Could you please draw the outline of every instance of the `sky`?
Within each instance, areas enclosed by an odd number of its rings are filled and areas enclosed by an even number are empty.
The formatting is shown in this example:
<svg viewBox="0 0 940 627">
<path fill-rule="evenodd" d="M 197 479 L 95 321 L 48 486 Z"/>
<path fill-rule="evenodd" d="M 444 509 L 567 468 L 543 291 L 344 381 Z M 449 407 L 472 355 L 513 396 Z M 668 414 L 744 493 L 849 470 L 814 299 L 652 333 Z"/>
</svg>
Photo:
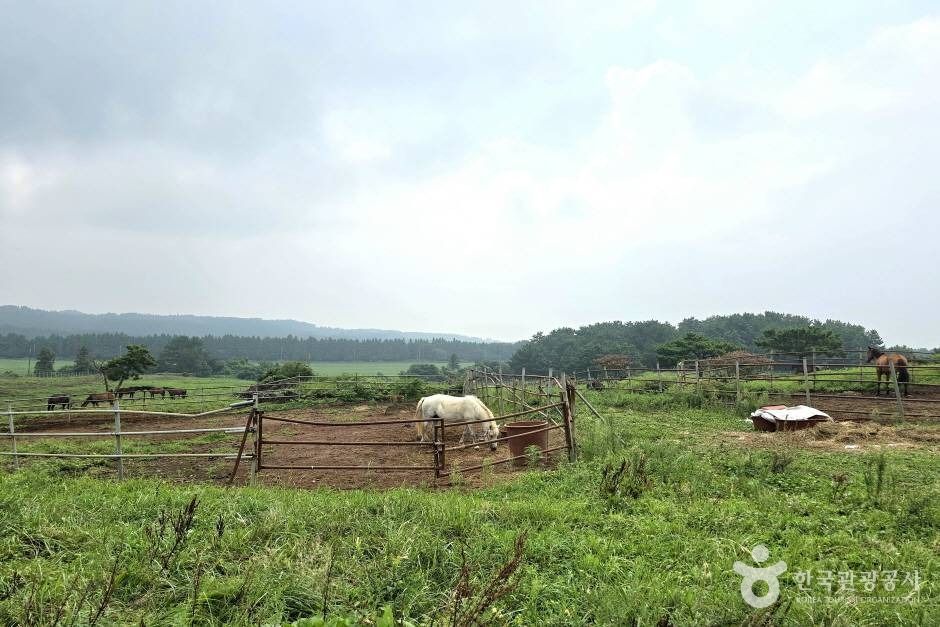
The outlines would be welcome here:
<svg viewBox="0 0 940 627">
<path fill-rule="evenodd" d="M 97 312 L 183 313 L 292 318 L 329 326 L 443 331 L 514 341 L 544 330 L 608 320 L 660 320 L 770 310 L 855 322 L 878 330 L 888 343 L 940 347 L 940 252 L 940 6 L 935 2 L 869 1 L 587 2 L 66 2 L 0 2 L 0 303 Z"/>
</svg>

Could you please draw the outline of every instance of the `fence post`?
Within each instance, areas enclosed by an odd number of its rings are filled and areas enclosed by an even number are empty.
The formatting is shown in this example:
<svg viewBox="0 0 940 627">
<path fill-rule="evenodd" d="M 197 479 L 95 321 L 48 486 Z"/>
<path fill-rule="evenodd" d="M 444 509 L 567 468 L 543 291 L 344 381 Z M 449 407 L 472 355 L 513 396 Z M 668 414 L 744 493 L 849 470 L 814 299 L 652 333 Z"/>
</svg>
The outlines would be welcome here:
<svg viewBox="0 0 940 627">
<path fill-rule="evenodd" d="M 773 395 L 773 390 L 774 376 L 776 367 L 775 360 L 775 356 L 773 350 L 770 353 L 770 359 L 771 361 L 769 369 L 770 369 L 770 378 L 768 394 L 768 398 Z"/>
<path fill-rule="evenodd" d="M 548 384 L 548 389 L 552 389 L 551 388 L 553 384 L 553 368 L 550 367 L 548 370 L 548 379 L 549 377 Z"/>
<path fill-rule="evenodd" d="M 860 348 L 858 351 L 858 358 L 859 380 L 859 393 L 864 393 L 864 380 L 863 373 L 864 371 L 862 357 L 862 352 Z"/>
<path fill-rule="evenodd" d="M 498 382 L 497 386 L 498 398 L 498 410 L 500 415 L 505 415 L 503 400 L 504 385 L 503 378 L 503 369 L 501 363 L 498 370 Z"/>
<path fill-rule="evenodd" d="M 118 474 L 118 478 L 123 481 L 124 478 L 124 468 L 122 448 L 121 425 L 120 400 L 116 396 L 113 403 L 114 417 L 115 452 L 117 456 Z"/>
<path fill-rule="evenodd" d="M 902 419 L 905 417 L 903 405 L 896 373 L 895 365 L 893 360 L 889 360 L 890 370 L 894 389 L 898 407 L 899 414 Z"/>
<path fill-rule="evenodd" d="M 437 418 L 434 423 L 434 439 L 435 455 L 437 462 L 437 468 L 435 472 L 436 477 L 442 476 L 446 470 L 446 450 L 444 434 L 444 424 L 443 419 Z"/>
<path fill-rule="evenodd" d="M 812 386 L 813 390 L 816 390 L 817 379 L 816 370 L 816 351 L 814 347 L 811 351 L 812 361 L 811 360 L 812 370 L 812 378 L 813 384 Z"/>
<path fill-rule="evenodd" d="M 701 394 L 701 374 L 699 366 L 699 361 L 696 359 L 694 362 L 697 393 Z"/>
<path fill-rule="evenodd" d="M 809 405 L 811 401 L 810 384 L 809 382 L 807 358 L 804 356 L 802 359 L 802 363 L 804 379 L 805 396 L 807 405 Z"/>
<path fill-rule="evenodd" d="M 735 360 L 735 372 L 736 404 L 740 404 L 741 400 L 740 375 L 740 365 L 739 360 Z"/>
<path fill-rule="evenodd" d="M 254 423 L 252 450 L 254 454 L 250 468 L 250 482 L 254 482 L 255 476 L 259 469 L 259 459 L 258 452 L 260 448 L 259 444 L 260 428 L 260 420 L 258 416 L 259 398 L 257 390 L 253 395 L 253 405 L 252 412 L 255 418 Z"/>
<path fill-rule="evenodd" d="M 574 462 L 576 459 L 576 454 L 572 426 L 572 409 L 570 403 L 568 386 L 569 386 L 565 373 L 562 371 L 559 383 L 561 387 L 560 391 L 566 444 L 568 449 L 569 461 Z"/>
<path fill-rule="evenodd" d="M 524 406 L 527 403 L 526 388 L 526 370 L 524 366 L 521 370 L 521 378 L 522 396 L 522 400 Z"/>
<path fill-rule="evenodd" d="M 661 376 L 660 364 L 658 360 L 656 362 L 657 378 L 659 393 L 663 393 L 663 384 Z"/>
<path fill-rule="evenodd" d="M 19 468 L 17 452 L 17 447 L 15 434 L 14 419 L 12 407 L 12 403 L 8 403 L 8 420 L 9 432 L 11 436 L 13 458 L 15 470 Z"/>
</svg>

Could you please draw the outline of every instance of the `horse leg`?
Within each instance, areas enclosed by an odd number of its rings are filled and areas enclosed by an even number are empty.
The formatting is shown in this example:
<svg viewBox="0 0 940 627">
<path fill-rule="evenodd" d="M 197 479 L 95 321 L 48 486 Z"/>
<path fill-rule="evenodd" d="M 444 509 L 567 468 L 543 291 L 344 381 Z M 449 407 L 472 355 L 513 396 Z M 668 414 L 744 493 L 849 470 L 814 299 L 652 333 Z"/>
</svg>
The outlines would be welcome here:
<svg viewBox="0 0 940 627">
<path fill-rule="evenodd" d="M 476 435 L 471 425 L 465 425 L 465 427 L 460 441 L 461 445 L 466 443 L 466 439 L 468 434 L 470 435 L 470 443 L 476 443 Z"/>
</svg>

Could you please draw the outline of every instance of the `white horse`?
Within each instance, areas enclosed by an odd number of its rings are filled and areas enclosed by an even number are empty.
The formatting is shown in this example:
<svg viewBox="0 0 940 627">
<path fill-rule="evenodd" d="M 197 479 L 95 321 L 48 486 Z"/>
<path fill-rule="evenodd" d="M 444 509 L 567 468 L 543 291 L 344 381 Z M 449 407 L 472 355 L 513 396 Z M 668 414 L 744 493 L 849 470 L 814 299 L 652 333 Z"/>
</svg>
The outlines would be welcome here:
<svg viewBox="0 0 940 627">
<path fill-rule="evenodd" d="M 474 428 L 477 424 L 483 428 L 483 440 L 489 441 L 491 450 L 495 450 L 498 446 L 494 440 L 499 437 L 499 429 L 493 414 L 486 405 L 475 396 L 471 395 L 459 397 L 442 394 L 437 394 L 421 398 L 417 403 L 415 419 L 419 420 L 423 418 L 424 422 L 415 423 L 421 442 L 429 441 L 433 439 L 434 418 L 442 419 L 445 425 L 449 422 L 459 422 L 475 420 L 486 420 L 486 422 L 465 425 L 464 431 L 460 441 L 462 445 L 466 441 L 467 433 L 471 435 L 473 442 L 477 441 L 476 434 Z"/>
</svg>

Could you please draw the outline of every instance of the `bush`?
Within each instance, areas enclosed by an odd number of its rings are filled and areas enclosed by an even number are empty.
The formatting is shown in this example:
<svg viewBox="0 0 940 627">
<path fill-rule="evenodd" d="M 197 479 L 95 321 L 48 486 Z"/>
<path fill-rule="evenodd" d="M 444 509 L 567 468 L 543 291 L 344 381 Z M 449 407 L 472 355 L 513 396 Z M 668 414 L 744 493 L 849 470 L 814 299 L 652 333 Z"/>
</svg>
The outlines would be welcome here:
<svg viewBox="0 0 940 627">
<path fill-rule="evenodd" d="M 224 366 L 224 373 L 239 379 L 255 381 L 259 379 L 268 371 L 277 366 L 268 362 L 253 363 L 245 359 L 234 359 L 226 362 Z"/>
<path fill-rule="evenodd" d="M 429 380 L 440 381 L 444 381 L 445 377 L 440 368 L 433 364 L 413 364 L 407 369 L 399 374 L 406 375 L 419 376 Z"/>
<path fill-rule="evenodd" d="M 297 377 L 311 377 L 315 375 L 309 365 L 303 362 L 292 361 L 280 364 L 267 370 L 258 381 L 264 382 Z"/>
</svg>

